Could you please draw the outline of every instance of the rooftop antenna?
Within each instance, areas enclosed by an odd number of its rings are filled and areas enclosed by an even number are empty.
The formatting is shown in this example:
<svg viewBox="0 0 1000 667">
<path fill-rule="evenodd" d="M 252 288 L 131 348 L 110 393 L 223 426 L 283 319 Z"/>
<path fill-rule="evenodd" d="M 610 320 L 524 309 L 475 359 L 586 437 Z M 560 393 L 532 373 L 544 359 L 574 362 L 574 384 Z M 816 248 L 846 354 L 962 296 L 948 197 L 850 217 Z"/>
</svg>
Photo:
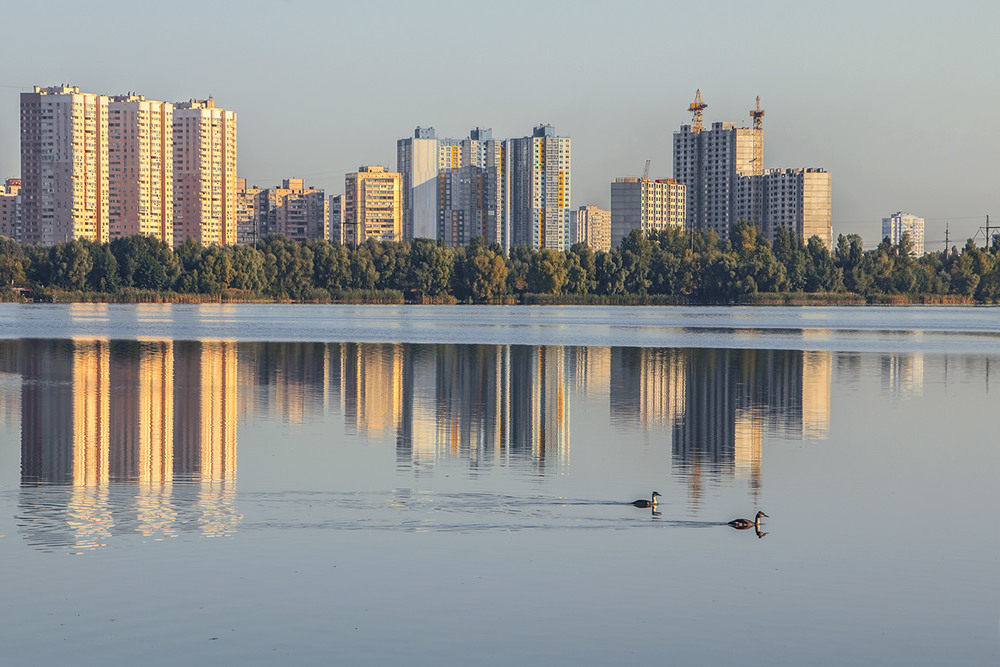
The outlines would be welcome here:
<svg viewBox="0 0 1000 667">
<path fill-rule="evenodd" d="M 701 101 L 700 89 L 697 88 L 695 100 L 689 106 L 689 112 L 693 113 L 692 129 L 699 131 L 703 129 L 702 114 L 703 110 L 709 106 Z"/>
</svg>

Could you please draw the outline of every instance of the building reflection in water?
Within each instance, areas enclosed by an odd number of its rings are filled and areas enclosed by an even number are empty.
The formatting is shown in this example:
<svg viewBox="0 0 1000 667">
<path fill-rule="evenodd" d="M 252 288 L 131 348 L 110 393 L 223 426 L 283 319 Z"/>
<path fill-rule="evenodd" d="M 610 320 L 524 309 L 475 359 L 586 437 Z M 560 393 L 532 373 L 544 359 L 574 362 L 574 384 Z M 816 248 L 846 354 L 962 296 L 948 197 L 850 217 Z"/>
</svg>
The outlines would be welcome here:
<svg viewBox="0 0 1000 667">
<path fill-rule="evenodd" d="M 763 442 L 766 432 L 810 439 L 825 437 L 829 429 L 832 374 L 832 353 L 770 350 L 613 348 L 611 358 L 610 408 L 612 422 L 622 428 L 669 429 L 675 471 L 686 478 L 692 503 L 699 503 L 705 479 L 746 478 L 753 493 L 760 491 Z"/>
<path fill-rule="evenodd" d="M 22 525 L 27 539 L 39 546 L 95 546 L 115 532 L 167 536 L 189 528 L 211 536 L 232 532 L 238 520 L 234 504 L 236 463 L 236 345 L 232 342 L 111 341 L 100 339 L 14 341 L 21 379 L 21 435 Z M 66 496 L 61 503 L 50 502 L 57 495 Z"/>
<path fill-rule="evenodd" d="M 494 465 L 528 465 L 540 472 L 550 465 L 566 465 L 569 460 L 569 400 L 566 375 L 566 349 L 559 346 L 446 345 L 442 346 L 409 346 L 402 346 L 402 419 L 398 426 L 397 459 L 401 465 L 421 468 L 443 459 L 465 459 L 472 468 Z"/>
<path fill-rule="evenodd" d="M 519 467 L 540 475 L 570 464 L 570 395 L 607 403 L 613 428 L 661 435 L 676 474 L 687 483 L 692 503 L 699 503 L 705 484 L 742 478 L 754 494 L 761 489 L 763 444 L 769 437 L 823 439 L 829 431 L 834 353 L 821 351 L 361 343 L 239 343 L 209 340 L 189 342 L 75 339 L 0 341 L 0 416 L 8 426 L 20 415 L 24 530 L 37 544 L 56 537 L 75 544 L 95 544 L 117 531 L 162 536 L 193 528 L 209 535 L 230 533 L 239 520 L 235 507 L 237 422 L 255 419 L 300 423 L 340 413 L 346 433 L 394 443 L 397 466 L 421 471 L 447 461 L 461 461 L 471 469 L 498 466 Z M 908 397 L 922 392 L 924 363 L 921 355 L 878 355 L 884 390 Z M 848 383 L 872 362 L 848 353 L 835 355 L 839 381 Z M 68 494 L 64 504 L 44 501 L 39 491 Z M 102 316 L 87 309 L 80 316 Z"/>
</svg>

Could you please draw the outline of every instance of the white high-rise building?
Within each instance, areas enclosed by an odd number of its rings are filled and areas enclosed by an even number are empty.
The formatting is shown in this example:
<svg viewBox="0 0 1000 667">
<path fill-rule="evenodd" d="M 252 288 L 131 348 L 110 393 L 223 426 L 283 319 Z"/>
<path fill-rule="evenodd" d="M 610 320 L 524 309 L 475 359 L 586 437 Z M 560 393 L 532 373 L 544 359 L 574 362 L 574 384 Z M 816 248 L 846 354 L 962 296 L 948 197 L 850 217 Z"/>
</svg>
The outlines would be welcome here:
<svg viewBox="0 0 1000 667">
<path fill-rule="evenodd" d="M 411 240 L 418 238 L 438 239 L 438 191 L 437 182 L 440 159 L 439 144 L 433 128 L 416 127 L 413 138 L 401 139 L 397 141 L 397 171 L 401 176 L 402 209 L 404 238 Z"/>
<path fill-rule="evenodd" d="M 571 138 L 556 136 L 555 129 L 550 125 L 536 126 L 531 136 L 504 141 L 509 174 L 510 245 L 526 245 L 538 249 L 567 250 L 571 245 L 570 225 L 571 221 Z"/>
<path fill-rule="evenodd" d="M 49 245 L 79 238 L 99 242 L 109 240 L 108 177 L 108 96 L 80 92 L 79 88 L 64 85 L 46 88 L 35 86 L 34 91 L 20 94 L 22 230 L 24 243 Z"/>
<path fill-rule="evenodd" d="M 888 237 L 894 245 L 898 244 L 902 238 L 903 234 L 909 234 L 909 238 L 912 245 L 911 256 L 918 257 L 924 255 L 924 219 L 900 211 L 887 218 L 882 218 L 882 238 Z"/>
<path fill-rule="evenodd" d="M 443 241 L 451 247 L 465 246 L 475 237 L 481 237 L 488 243 L 496 242 L 503 243 L 505 236 L 506 171 L 502 143 L 493 139 L 491 130 L 478 128 L 472 130 L 468 139 L 438 139 L 433 128 L 417 127 L 413 137 L 397 140 L 397 168 L 402 177 L 404 234 L 406 238 L 429 238 Z"/>
<path fill-rule="evenodd" d="M 173 116 L 174 228 L 174 245 L 181 245 L 189 236 L 205 244 L 231 245 L 237 242 L 236 212 L 237 126 L 236 112 L 216 108 L 212 98 L 204 100 L 175 103 Z"/>
</svg>

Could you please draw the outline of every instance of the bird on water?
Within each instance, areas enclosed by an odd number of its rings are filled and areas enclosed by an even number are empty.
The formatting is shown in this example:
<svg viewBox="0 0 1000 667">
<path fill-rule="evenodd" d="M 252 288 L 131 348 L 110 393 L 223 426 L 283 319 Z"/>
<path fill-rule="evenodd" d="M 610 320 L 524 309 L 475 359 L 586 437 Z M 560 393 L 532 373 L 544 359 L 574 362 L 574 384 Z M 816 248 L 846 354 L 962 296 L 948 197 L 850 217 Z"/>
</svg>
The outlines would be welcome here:
<svg viewBox="0 0 1000 667">
<path fill-rule="evenodd" d="M 747 529 L 753 527 L 759 530 L 760 520 L 763 516 L 769 518 L 763 511 L 758 511 L 754 519 L 752 520 L 744 518 L 738 518 L 728 522 L 728 525 L 738 529 Z"/>
<path fill-rule="evenodd" d="M 649 508 L 657 506 L 657 498 L 661 496 L 661 494 L 653 490 L 650 500 L 641 499 L 633 501 L 631 504 L 639 508 Z"/>
</svg>

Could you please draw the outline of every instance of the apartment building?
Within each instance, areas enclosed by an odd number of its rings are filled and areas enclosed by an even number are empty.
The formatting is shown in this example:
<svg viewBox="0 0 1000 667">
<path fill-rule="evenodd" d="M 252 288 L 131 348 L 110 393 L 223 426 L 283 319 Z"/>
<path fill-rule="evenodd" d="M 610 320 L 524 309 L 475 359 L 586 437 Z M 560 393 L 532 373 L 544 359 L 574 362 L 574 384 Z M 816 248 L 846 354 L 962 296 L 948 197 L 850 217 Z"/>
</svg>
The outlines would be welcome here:
<svg viewBox="0 0 1000 667">
<path fill-rule="evenodd" d="M 356 246 L 371 238 L 381 241 L 402 241 L 402 214 L 401 175 L 397 172 L 391 172 L 384 166 L 360 166 L 357 172 L 345 174 L 345 190 L 343 212 L 344 243 Z"/>
<path fill-rule="evenodd" d="M 537 250 L 547 248 L 564 251 L 570 247 L 571 145 L 570 138 L 557 136 L 552 125 L 535 126 L 531 136 L 504 141 L 509 174 L 509 186 L 510 244 L 525 245 Z"/>
<path fill-rule="evenodd" d="M 596 251 L 607 251 L 611 249 L 611 211 L 591 205 L 585 205 L 572 212 L 571 219 L 571 245 L 584 242 L 592 249 Z"/>
<path fill-rule="evenodd" d="M 924 219 L 910 214 L 900 211 L 882 219 L 882 238 L 888 237 L 893 244 L 898 244 L 902 238 L 903 234 L 908 234 L 912 245 L 911 256 L 918 257 L 924 255 Z"/>
<path fill-rule="evenodd" d="M 270 187 L 259 192 L 259 227 L 261 236 L 282 235 L 290 239 L 302 242 L 311 240 L 328 238 L 327 215 L 327 203 L 324 190 L 305 186 L 303 179 L 292 178 L 283 180 L 281 187 Z"/>
<path fill-rule="evenodd" d="M 148 235 L 169 244 L 173 243 L 173 107 L 171 103 L 148 100 L 144 96 L 131 94 L 110 97 L 108 104 L 108 214 L 110 239 L 137 234 Z"/>
<path fill-rule="evenodd" d="M 673 179 L 659 179 L 653 180 L 642 177 L 624 177 L 615 179 L 611 185 L 611 228 L 610 241 L 611 247 L 618 247 L 623 239 L 634 230 L 639 230 L 646 234 L 650 232 L 670 228 L 684 229 L 686 214 L 686 187 Z"/>
<path fill-rule="evenodd" d="M 343 214 L 343 195 L 333 195 L 328 198 L 328 239 L 332 242 L 342 244 L 344 243 Z"/>
<path fill-rule="evenodd" d="M 79 238 L 102 243 L 109 240 L 108 153 L 108 96 L 82 93 L 78 87 L 65 86 L 35 87 L 33 91 L 20 94 L 21 200 L 23 243 L 50 245 Z"/>
<path fill-rule="evenodd" d="M 762 175 L 743 176 L 738 179 L 736 189 L 736 219 L 752 220 L 772 244 L 779 228 L 785 228 L 804 242 L 816 235 L 830 251 L 833 247 L 831 174 L 820 168 L 796 168 L 792 169 L 767 169 Z"/>
<path fill-rule="evenodd" d="M 466 139 L 437 138 L 434 128 L 416 127 L 413 137 L 397 140 L 397 168 L 402 180 L 404 238 L 429 238 L 443 241 L 451 247 L 465 246 L 474 238 L 481 237 L 488 243 L 505 241 L 506 170 L 503 143 L 493 138 L 491 129 L 474 128 Z"/>
<path fill-rule="evenodd" d="M 700 90 L 689 108 L 694 114 L 693 123 L 681 126 L 673 135 L 673 179 L 687 187 L 686 198 L 687 203 L 686 226 L 687 230 L 713 230 L 723 237 L 728 236 L 731 225 L 737 221 L 735 194 L 738 177 L 746 175 L 760 175 L 763 171 L 763 135 L 759 120 L 764 114 L 758 109 L 753 128 L 739 127 L 730 122 L 713 122 L 710 129 L 705 128 L 702 121 L 702 113 L 707 104 L 701 103 Z"/>
<path fill-rule="evenodd" d="M 236 188 L 236 231 L 238 244 L 254 244 L 262 237 L 259 230 L 260 211 L 259 213 L 260 201 L 259 195 L 262 190 L 256 185 L 248 186 L 246 178 L 238 178 Z"/>
<path fill-rule="evenodd" d="M 173 113 L 173 161 L 174 189 L 173 206 L 174 244 L 179 245 L 190 237 L 204 244 L 230 245 L 237 242 L 236 216 L 237 122 L 236 113 L 216 107 L 213 99 L 175 103 Z"/>
<path fill-rule="evenodd" d="M 21 179 L 15 178 L 8 178 L 0 189 L 0 235 L 22 243 L 21 198 L 20 192 L 21 186 Z"/>
</svg>

